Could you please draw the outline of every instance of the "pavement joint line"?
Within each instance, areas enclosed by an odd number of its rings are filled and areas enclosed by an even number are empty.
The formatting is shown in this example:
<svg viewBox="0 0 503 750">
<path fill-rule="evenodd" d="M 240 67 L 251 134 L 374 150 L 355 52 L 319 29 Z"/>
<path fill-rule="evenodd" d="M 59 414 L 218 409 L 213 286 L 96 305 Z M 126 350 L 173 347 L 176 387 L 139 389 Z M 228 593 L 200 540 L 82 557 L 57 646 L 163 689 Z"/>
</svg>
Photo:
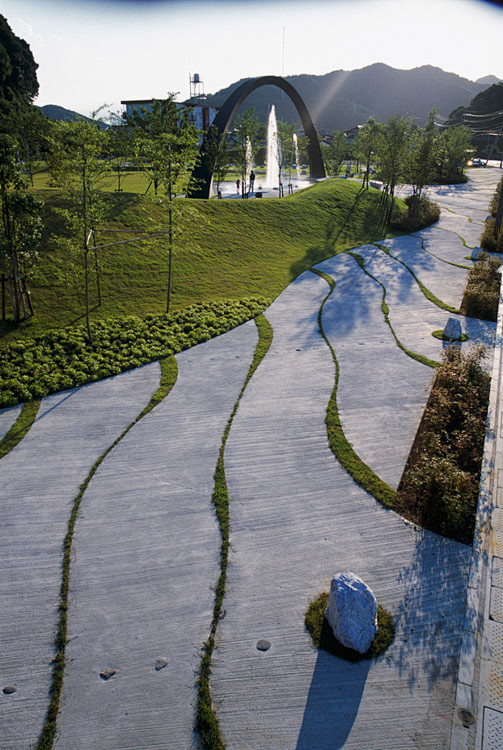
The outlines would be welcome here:
<svg viewBox="0 0 503 750">
<path fill-rule="evenodd" d="M 272 326 L 264 315 L 260 314 L 255 320 L 259 336 L 252 361 L 242 387 L 226 425 L 222 438 L 214 479 L 213 503 L 215 508 L 221 537 L 220 558 L 220 576 L 215 588 L 215 600 L 209 638 L 203 645 L 201 662 L 197 684 L 198 692 L 195 731 L 199 733 L 203 750 L 211 750 L 224 747 L 218 717 L 211 698 L 210 678 L 211 674 L 211 661 L 214 648 L 217 628 L 222 614 L 225 595 L 229 549 L 233 549 L 229 539 L 230 510 L 225 468 L 225 449 L 232 424 L 241 400 L 254 373 L 269 350 L 273 335 Z"/>
<path fill-rule="evenodd" d="M 86 490 L 103 461 L 133 427 L 147 414 L 166 397 L 176 382 L 178 369 L 175 357 L 171 356 L 160 361 L 161 369 L 161 383 L 147 405 L 102 454 L 96 460 L 87 477 L 81 485 L 78 494 L 74 499 L 63 546 L 62 576 L 59 601 L 59 620 L 56 627 L 56 634 L 54 644 L 55 651 L 54 664 L 49 695 L 50 699 L 45 721 L 40 735 L 34 750 L 51 750 L 56 736 L 60 697 L 64 679 L 65 657 L 65 651 L 67 640 L 67 618 L 70 581 L 70 567 L 72 552 L 73 535 L 79 512 L 80 506 Z"/>
</svg>

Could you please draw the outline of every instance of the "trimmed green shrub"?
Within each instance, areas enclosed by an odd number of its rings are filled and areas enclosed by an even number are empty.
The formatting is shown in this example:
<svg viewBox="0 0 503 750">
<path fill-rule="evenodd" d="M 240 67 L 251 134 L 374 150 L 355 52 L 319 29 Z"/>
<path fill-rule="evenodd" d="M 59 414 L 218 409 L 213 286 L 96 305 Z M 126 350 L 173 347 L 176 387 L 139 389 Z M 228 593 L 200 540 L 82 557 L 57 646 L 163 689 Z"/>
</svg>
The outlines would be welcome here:
<svg viewBox="0 0 503 750">
<path fill-rule="evenodd" d="M 93 344 L 88 343 L 85 326 L 50 331 L 39 338 L 15 342 L 0 351 L 0 408 L 42 397 L 58 391 L 102 379 L 171 355 L 221 334 L 255 317 L 263 311 L 270 301 L 261 296 L 236 301 L 228 300 L 193 305 L 171 314 L 149 315 L 144 318 L 129 316 L 122 318 L 111 318 L 93 323 Z"/>
<path fill-rule="evenodd" d="M 421 229 L 431 225 L 438 221 L 440 214 L 440 209 L 438 205 L 424 197 L 420 199 L 412 195 L 406 198 L 405 202 L 408 208 L 406 212 L 396 208 L 391 220 L 390 225 L 393 229 L 409 233 L 415 232 Z"/>
</svg>

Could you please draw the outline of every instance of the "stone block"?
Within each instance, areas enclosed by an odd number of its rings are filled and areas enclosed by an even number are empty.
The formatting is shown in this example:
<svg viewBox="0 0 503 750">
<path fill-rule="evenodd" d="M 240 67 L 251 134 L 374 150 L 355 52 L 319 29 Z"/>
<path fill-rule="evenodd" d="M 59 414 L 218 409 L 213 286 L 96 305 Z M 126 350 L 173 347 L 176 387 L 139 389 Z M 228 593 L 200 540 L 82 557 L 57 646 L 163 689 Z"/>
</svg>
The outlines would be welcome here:
<svg viewBox="0 0 503 750">
<path fill-rule="evenodd" d="M 333 631 L 335 638 L 344 646 L 363 654 L 368 650 L 377 630 L 377 601 L 371 589 L 357 576 L 351 572 L 337 573 L 332 579 L 330 589 L 328 606 L 325 611 L 325 616 Z"/>
</svg>

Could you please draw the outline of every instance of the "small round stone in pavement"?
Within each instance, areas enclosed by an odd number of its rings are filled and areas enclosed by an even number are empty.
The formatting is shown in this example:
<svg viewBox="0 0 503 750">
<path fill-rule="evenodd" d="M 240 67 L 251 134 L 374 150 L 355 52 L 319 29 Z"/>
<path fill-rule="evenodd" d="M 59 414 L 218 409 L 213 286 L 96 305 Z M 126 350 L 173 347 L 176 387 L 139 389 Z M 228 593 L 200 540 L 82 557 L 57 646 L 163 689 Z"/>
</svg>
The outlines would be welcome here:
<svg viewBox="0 0 503 750">
<path fill-rule="evenodd" d="M 14 685 L 6 685 L 2 690 L 3 693 L 7 695 L 9 695 L 14 693 L 18 690 L 17 689 Z"/>
<path fill-rule="evenodd" d="M 469 728 L 475 721 L 475 717 L 469 710 L 465 709 L 461 709 L 458 711 L 458 715 L 462 723 L 465 728 Z"/>
<path fill-rule="evenodd" d="M 271 642 L 269 640 L 265 639 L 259 639 L 259 640 L 256 645 L 257 650 L 262 651 L 264 652 L 269 650 L 271 646 Z"/>
<path fill-rule="evenodd" d="M 168 660 L 164 658 L 158 658 L 155 663 L 155 671 L 159 671 L 166 667 L 168 663 Z"/>
<path fill-rule="evenodd" d="M 112 678 L 117 672 L 117 670 L 113 669 L 106 669 L 102 671 L 101 671 L 99 676 L 104 680 L 108 680 Z"/>
</svg>

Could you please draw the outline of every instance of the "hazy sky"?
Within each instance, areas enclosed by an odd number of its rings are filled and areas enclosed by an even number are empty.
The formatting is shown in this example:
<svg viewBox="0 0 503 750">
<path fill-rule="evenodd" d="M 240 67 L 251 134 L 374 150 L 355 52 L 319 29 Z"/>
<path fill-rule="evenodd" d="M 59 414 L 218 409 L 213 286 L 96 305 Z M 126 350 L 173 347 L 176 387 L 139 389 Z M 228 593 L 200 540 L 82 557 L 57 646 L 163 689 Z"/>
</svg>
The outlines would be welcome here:
<svg viewBox="0 0 503 750">
<path fill-rule="evenodd" d="M 491 73 L 503 79 L 503 7 L 480 0 L 229 0 L 205 0 L 0 0 L 0 13 L 5 16 L 14 32 L 29 43 L 38 67 L 40 93 L 36 104 L 57 104 L 87 115 L 104 103 L 118 105 L 122 99 L 160 98 L 177 91 L 181 100 L 189 97 L 189 74 L 199 73 L 208 94 L 242 78 L 263 75 L 324 74 L 337 69 L 352 70 L 380 61 L 405 70 L 429 63 L 473 80 Z"/>
</svg>

